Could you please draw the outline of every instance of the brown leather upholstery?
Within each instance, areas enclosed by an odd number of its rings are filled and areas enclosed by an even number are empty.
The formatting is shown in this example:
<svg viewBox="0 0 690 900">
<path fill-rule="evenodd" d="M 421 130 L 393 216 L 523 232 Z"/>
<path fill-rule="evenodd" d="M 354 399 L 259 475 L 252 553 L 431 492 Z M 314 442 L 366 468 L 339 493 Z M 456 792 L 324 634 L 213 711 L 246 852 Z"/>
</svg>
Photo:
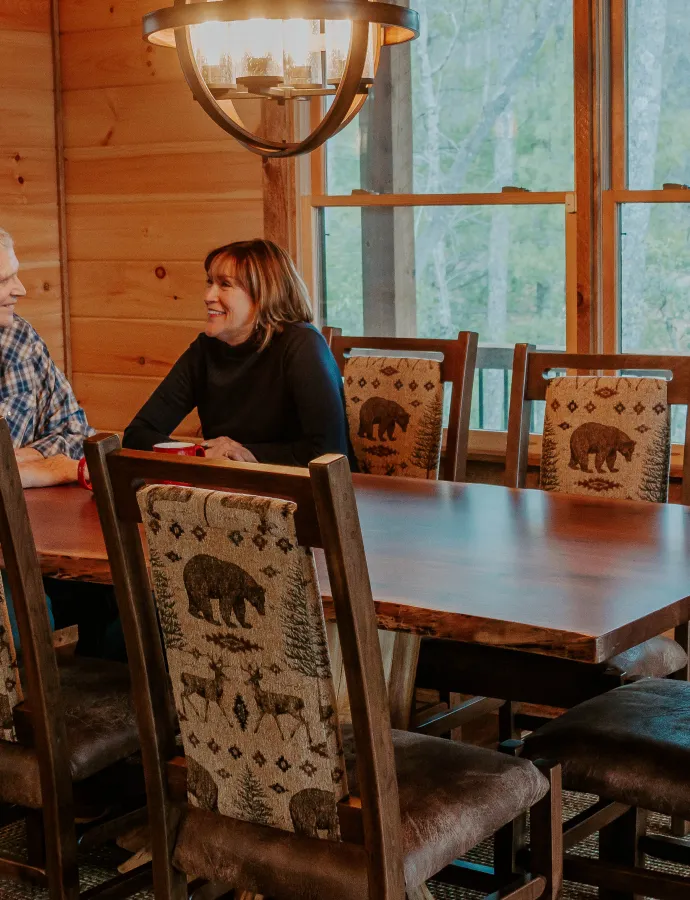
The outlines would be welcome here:
<svg viewBox="0 0 690 900">
<path fill-rule="evenodd" d="M 548 780 L 532 765 L 523 765 L 526 761 L 486 749 L 403 731 L 392 731 L 400 800 L 405 860 L 405 876 L 408 889 L 417 887 L 530 807 L 548 792 Z M 343 739 L 350 790 L 356 797 L 358 784 L 352 730 L 344 726 Z"/>
<path fill-rule="evenodd" d="M 24 807 L 36 809 L 41 807 L 41 795 L 40 782 L 37 758 L 35 752 L 31 749 L 10 741 L 0 741 L 0 802 L 20 805 Z"/>
<path fill-rule="evenodd" d="M 531 758 L 549 758 L 562 762 L 564 787 L 666 814 L 690 819 L 690 683 L 666 679 L 648 679 L 621 687 L 583 703 L 543 726 L 525 739 L 525 755 Z"/>
<path fill-rule="evenodd" d="M 607 663 L 608 668 L 620 673 L 626 682 L 632 682 L 644 678 L 662 678 L 672 674 L 683 668 L 687 662 L 687 654 L 678 642 L 671 638 L 660 636 L 649 640 L 609 659 Z"/>
<path fill-rule="evenodd" d="M 182 871 L 213 880 L 228 883 L 276 900 L 312 900 L 323 897 L 329 900 L 363 900 L 367 895 L 367 876 L 365 852 L 363 846 L 306 837 L 273 828 L 226 817 L 204 810 L 188 807 L 180 828 L 173 858 L 173 864 Z"/>
<path fill-rule="evenodd" d="M 485 749 L 393 729 L 392 733 L 399 788 L 404 846 L 405 881 L 411 891 L 533 805 L 548 792 L 548 781 L 530 762 Z M 327 897 L 331 900 L 359 900 L 366 895 L 366 871 L 363 849 L 349 844 L 307 839 L 189 808 L 179 833 L 173 862 L 183 871 L 233 884 L 277 899 Z M 352 795 L 357 796 L 357 777 L 352 728 L 344 725 L 343 738 L 348 780 Z"/>
<path fill-rule="evenodd" d="M 60 675 L 72 776 L 75 781 L 82 781 L 134 753 L 139 745 L 137 727 L 130 696 L 129 672 L 125 664 L 76 657 L 60 665 Z M 32 808 L 41 807 L 41 795 L 37 760 L 33 750 L 3 740 L 0 744 L 0 799 L 7 803 L 15 803 Z"/>
<path fill-rule="evenodd" d="M 130 693 L 130 680 L 128 667 L 124 664 L 94 659 L 76 658 L 68 664 L 59 666 L 73 779 L 81 781 L 135 752 L 139 746 L 138 731 Z"/>
</svg>

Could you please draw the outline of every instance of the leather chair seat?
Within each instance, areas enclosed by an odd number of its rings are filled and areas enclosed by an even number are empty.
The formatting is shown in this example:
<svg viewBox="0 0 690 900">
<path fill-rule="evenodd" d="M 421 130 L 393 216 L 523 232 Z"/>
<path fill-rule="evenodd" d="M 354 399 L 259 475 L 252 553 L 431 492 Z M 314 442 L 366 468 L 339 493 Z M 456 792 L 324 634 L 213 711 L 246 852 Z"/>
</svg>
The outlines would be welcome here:
<svg viewBox="0 0 690 900">
<path fill-rule="evenodd" d="M 140 747 L 135 716 L 131 700 L 129 671 L 125 664 L 76 657 L 60 664 L 59 670 L 72 777 L 75 782 L 82 781 L 131 755 Z M 41 808 L 41 794 L 37 758 L 33 750 L 16 743 L 0 742 L 0 800 L 33 808 Z"/>
<path fill-rule="evenodd" d="M 626 682 L 633 682 L 643 678 L 664 678 L 680 670 L 687 664 L 688 658 L 686 653 L 680 644 L 674 639 L 663 636 L 658 636 L 632 648 L 607 660 L 607 667 L 621 674 Z"/>
<path fill-rule="evenodd" d="M 529 762 L 494 751 L 405 731 L 392 730 L 393 743 L 399 791 L 403 834 L 406 884 L 409 890 L 417 887 L 528 809 L 548 792 L 548 780 Z M 346 726 L 343 730 L 343 741 L 349 787 L 352 794 L 358 796 L 358 781 L 352 729 Z"/>
<path fill-rule="evenodd" d="M 411 891 L 540 800 L 548 792 L 548 780 L 528 761 L 480 748 L 403 731 L 392 731 L 402 819 L 406 888 Z M 308 898 L 326 896 L 331 900 L 359 900 L 367 895 L 364 848 L 358 845 L 307 838 L 188 807 L 179 833 L 173 862 L 183 871 L 193 871 L 199 876 L 232 884 L 277 898 Z M 352 727 L 343 727 L 343 739 L 350 794 L 359 795 Z"/>
<path fill-rule="evenodd" d="M 562 762 L 564 788 L 593 794 L 633 806 L 686 819 L 690 819 L 690 683 L 666 679 L 646 679 L 614 690 L 584 702 L 543 726 L 525 738 L 525 755 L 532 759 L 547 758 Z"/>
</svg>

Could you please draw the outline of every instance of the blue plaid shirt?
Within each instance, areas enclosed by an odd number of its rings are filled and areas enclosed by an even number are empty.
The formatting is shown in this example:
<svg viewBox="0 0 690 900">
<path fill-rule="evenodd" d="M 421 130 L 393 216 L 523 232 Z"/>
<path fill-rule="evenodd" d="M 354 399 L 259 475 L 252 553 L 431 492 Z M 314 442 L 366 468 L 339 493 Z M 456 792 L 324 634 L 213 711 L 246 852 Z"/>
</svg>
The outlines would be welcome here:
<svg viewBox="0 0 690 900">
<path fill-rule="evenodd" d="M 0 414 L 7 420 L 15 449 L 31 447 L 47 457 L 61 454 L 76 460 L 81 459 L 84 438 L 95 432 L 88 424 L 84 411 L 80 407 L 66 378 L 54 363 L 44 342 L 30 324 L 15 314 L 12 325 L 0 329 Z"/>
</svg>

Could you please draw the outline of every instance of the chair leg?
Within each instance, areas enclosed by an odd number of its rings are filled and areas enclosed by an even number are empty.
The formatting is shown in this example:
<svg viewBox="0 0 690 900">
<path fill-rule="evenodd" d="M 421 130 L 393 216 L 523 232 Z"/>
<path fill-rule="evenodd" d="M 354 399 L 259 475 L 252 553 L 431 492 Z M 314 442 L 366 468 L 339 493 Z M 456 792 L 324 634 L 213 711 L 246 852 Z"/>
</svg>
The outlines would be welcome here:
<svg viewBox="0 0 690 900">
<path fill-rule="evenodd" d="M 530 839 L 530 867 L 532 876 L 543 876 L 546 880 L 546 886 L 541 900 L 556 900 L 561 893 L 563 881 L 563 850 L 561 766 L 556 763 L 538 761 L 536 765 L 548 779 L 550 787 L 548 793 L 531 808 L 530 813 L 531 834 Z"/>
<path fill-rule="evenodd" d="M 45 836 L 42 810 L 28 810 L 25 819 L 27 855 L 27 862 L 32 866 L 39 868 L 45 868 L 46 859 Z"/>
<path fill-rule="evenodd" d="M 79 875 L 77 861 L 77 845 L 75 825 L 72 811 L 60 810 L 53 827 L 49 824 L 43 827 L 45 862 L 48 879 L 50 900 L 78 900 L 80 894 L 79 885 Z M 29 826 L 27 820 L 27 842 L 30 849 L 32 843 L 38 840 L 38 826 L 34 824 Z M 30 830 L 36 829 L 33 836 L 29 836 Z"/>
<path fill-rule="evenodd" d="M 520 737 L 515 725 L 515 715 L 516 705 L 511 701 L 507 701 L 498 709 L 499 737 L 499 744 L 505 741 L 516 739 Z"/>
<path fill-rule="evenodd" d="M 642 855 L 639 850 L 639 838 L 644 835 L 646 827 L 646 812 L 632 807 L 630 810 L 608 825 L 601 829 L 599 833 L 599 858 L 601 862 L 630 866 L 638 866 L 642 864 Z M 630 892 L 615 891 L 599 888 L 599 900 L 635 900 L 636 895 Z"/>
</svg>

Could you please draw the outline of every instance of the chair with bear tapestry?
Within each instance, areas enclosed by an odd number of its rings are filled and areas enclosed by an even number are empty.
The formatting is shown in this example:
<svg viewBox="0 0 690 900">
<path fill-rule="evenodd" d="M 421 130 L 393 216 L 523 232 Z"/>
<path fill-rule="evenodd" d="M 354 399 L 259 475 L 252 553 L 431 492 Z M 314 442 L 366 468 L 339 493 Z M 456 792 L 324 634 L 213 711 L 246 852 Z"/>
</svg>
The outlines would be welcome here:
<svg viewBox="0 0 690 900">
<path fill-rule="evenodd" d="M 369 474 L 432 479 L 439 478 L 439 465 L 444 480 L 462 481 L 465 476 L 472 390 L 477 352 L 477 333 L 461 331 L 454 340 L 359 337 L 343 336 L 340 329 L 326 326 L 322 329 L 343 376 L 347 415 L 351 440 L 360 471 Z M 447 439 L 443 462 L 440 467 L 443 431 L 444 384 L 451 384 Z M 373 351 L 384 351 L 386 355 L 373 355 Z"/>
<path fill-rule="evenodd" d="M 548 765 L 538 767 L 513 756 L 391 729 L 370 583 L 349 467 L 345 456 L 325 455 L 303 470 L 121 451 L 119 437 L 100 435 L 86 441 L 86 452 L 120 607 L 130 663 L 139 688 L 135 697 L 149 800 L 155 896 L 159 900 L 180 900 L 187 895 L 187 872 L 212 883 L 210 890 L 274 897 L 397 900 L 426 897 L 426 879 L 452 877 L 455 884 L 467 879 L 495 891 L 517 879 L 506 839 L 497 843 L 497 872 L 477 878 L 476 867 L 455 864 L 475 843 L 499 829 L 509 829 L 530 808 L 533 840 L 541 849 L 513 896 L 519 900 L 556 898 L 560 885 L 559 771 Z M 311 548 L 323 549 L 352 700 L 352 727 L 339 728 L 315 557 Z M 185 749 L 181 757 L 170 712 L 171 694 Z"/>
<path fill-rule="evenodd" d="M 690 396 L 690 358 L 678 356 L 572 354 L 540 351 L 521 343 L 515 347 L 506 461 L 506 486 L 526 487 L 528 467 L 529 431 L 533 402 L 546 401 L 540 479 L 542 489 L 595 497 L 664 502 L 668 495 L 670 450 L 670 407 L 687 407 Z M 525 656 L 511 651 L 509 681 L 502 676 L 507 664 L 499 652 L 492 650 L 476 660 L 472 677 L 499 696 L 559 709 L 569 705 L 564 698 L 577 662 L 543 658 L 536 673 Z M 636 646 L 600 665 L 600 687 L 590 665 L 583 665 L 582 674 L 594 693 L 646 677 L 673 677 L 688 680 L 688 628 L 683 624 L 675 629 L 675 640 L 663 635 Z M 681 501 L 690 503 L 690 416 L 684 439 L 686 448 Z M 502 708 L 501 737 L 509 737 L 514 727 L 510 704 Z M 543 717 L 518 713 L 517 724 L 531 727 L 542 723 Z M 579 373 L 562 376 L 562 371 Z"/>
<path fill-rule="evenodd" d="M 478 348 L 478 335 L 473 332 L 461 332 L 452 340 L 343 336 L 340 328 L 325 326 L 323 332 L 343 376 L 350 438 L 361 473 L 376 475 L 464 481 L 466 472 L 471 404 Z M 414 684 L 421 638 L 409 634 L 381 632 L 379 636 L 390 697 L 392 721 L 395 727 L 411 727 L 424 733 L 460 737 L 462 725 L 495 709 L 498 703 L 491 699 L 473 699 L 466 703 L 445 690 L 437 699 L 414 701 Z M 343 683 L 337 641 L 333 626 L 329 626 L 329 642 L 334 657 L 339 711 L 346 717 L 348 701 Z M 444 388 L 447 383 L 451 388 L 446 444 L 442 459 Z"/>
</svg>

